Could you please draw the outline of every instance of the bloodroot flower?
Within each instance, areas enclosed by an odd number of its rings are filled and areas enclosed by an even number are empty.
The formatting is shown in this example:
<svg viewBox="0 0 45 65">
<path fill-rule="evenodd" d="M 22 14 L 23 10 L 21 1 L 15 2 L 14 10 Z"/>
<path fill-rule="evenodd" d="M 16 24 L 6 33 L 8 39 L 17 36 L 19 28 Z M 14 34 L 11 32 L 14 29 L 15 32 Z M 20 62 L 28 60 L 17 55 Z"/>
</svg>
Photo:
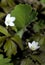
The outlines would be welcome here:
<svg viewBox="0 0 45 65">
<path fill-rule="evenodd" d="M 8 13 L 5 19 L 5 25 L 8 26 L 14 26 L 15 25 L 14 22 L 16 18 L 15 17 L 11 17 L 10 13 L 9 15 Z"/>
<path fill-rule="evenodd" d="M 40 48 L 40 46 L 38 46 L 38 42 L 33 41 L 32 43 L 28 42 L 28 47 L 33 51 L 34 51 Z"/>
</svg>

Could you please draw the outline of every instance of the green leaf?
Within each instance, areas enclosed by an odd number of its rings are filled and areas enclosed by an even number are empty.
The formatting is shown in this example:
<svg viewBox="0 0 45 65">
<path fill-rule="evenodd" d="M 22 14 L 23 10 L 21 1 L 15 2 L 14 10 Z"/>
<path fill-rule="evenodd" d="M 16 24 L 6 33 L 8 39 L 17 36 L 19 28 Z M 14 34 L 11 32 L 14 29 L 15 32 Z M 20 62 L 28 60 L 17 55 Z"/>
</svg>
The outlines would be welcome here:
<svg viewBox="0 0 45 65">
<path fill-rule="evenodd" d="M 39 25 L 40 24 L 36 22 L 33 27 L 33 28 L 35 32 L 39 32 L 41 28 L 41 26 Z"/>
<path fill-rule="evenodd" d="M 3 9 L 6 14 L 11 11 L 14 7 L 15 5 L 14 0 L 1 0 L 0 5 L 2 9 Z"/>
<path fill-rule="evenodd" d="M 23 44 L 21 39 L 18 35 L 14 35 L 11 39 L 17 43 L 21 49 L 22 51 L 23 49 Z"/>
<path fill-rule="evenodd" d="M 44 65 L 45 65 L 45 63 L 41 64 Z"/>
<path fill-rule="evenodd" d="M 11 27 L 13 31 L 14 30 L 16 33 L 17 31 L 17 30 L 16 26 L 13 26 Z"/>
<path fill-rule="evenodd" d="M 41 2 L 45 4 L 45 0 L 41 0 Z"/>
<path fill-rule="evenodd" d="M 24 29 L 22 29 L 16 33 L 21 39 L 24 32 Z"/>
<path fill-rule="evenodd" d="M 34 63 L 32 62 L 33 61 L 28 58 L 25 58 L 27 59 L 23 59 L 21 62 L 21 65 L 34 65 Z"/>
<path fill-rule="evenodd" d="M 7 40 L 4 46 L 4 51 L 5 51 L 7 56 L 10 57 L 11 57 L 12 53 L 14 56 L 17 52 L 16 44 L 11 40 Z"/>
<path fill-rule="evenodd" d="M 33 35 L 31 39 L 36 41 L 39 42 L 39 45 L 42 46 L 44 45 L 45 47 L 45 36 L 38 33 L 39 34 L 35 34 L 34 37 Z"/>
<path fill-rule="evenodd" d="M 42 61 L 40 57 L 37 55 L 31 55 L 31 56 L 34 61 L 38 61 L 41 65 L 42 62 L 40 61 Z"/>
<path fill-rule="evenodd" d="M 5 15 L 5 13 L 1 12 L 0 13 L 0 19 L 4 17 Z"/>
<path fill-rule="evenodd" d="M 37 17 L 36 17 L 38 13 L 34 10 L 33 9 L 31 13 L 30 16 L 31 14 L 30 19 L 30 23 L 33 21 L 37 20 Z"/>
<path fill-rule="evenodd" d="M 14 4 L 14 0 L 7 0 L 7 2 L 10 7 L 14 7 L 15 3 Z"/>
<path fill-rule="evenodd" d="M 39 41 L 40 45 L 43 45 L 41 46 L 45 45 L 45 36 L 41 36 L 40 40 Z"/>
<path fill-rule="evenodd" d="M 12 16 L 16 17 L 16 19 L 15 24 L 18 30 L 23 29 L 21 28 L 25 27 L 25 25 L 27 25 L 30 21 L 30 16 L 32 9 L 30 5 L 26 4 L 21 4 L 17 5 L 11 13 Z"/>
<path fill-rule="evenodd" d="M 45 64 L 45 41 L 44 43 L 41 47 L 40 45 L 40 50 L 42 51 L 39 56 L 41 60 L 42 64 L 42 65 Z"/>
<path fill-rule="evenodd" d="M 1 36 L 3 37 L 0 37 L 0 48 L 2 46 L 4 41 L 5 41 L 6 37 L 5 36 Z"/>
<path fill-rule="evenodd" d="M 6 29 L 2 26 L 0 26 L 0 32 L 7 36 L 11 36 L 10 35 Z"/>
<path fill-rule="evenodd" d="M 7 5 L 7 1 L 5 0 L 1 0 L 1 1 L 0 5 L 2 9 L 3 9 L 5 13 L 8 13 L 10 11 L 10 7 Z"/>
<path fill-rule="evenodd" d="M 10 63 L 11 59 L 5 58 L 2 57 L 4 56 L 0 54 L 0 65 L 13 65 L 13 63 Z"/>
</svg>

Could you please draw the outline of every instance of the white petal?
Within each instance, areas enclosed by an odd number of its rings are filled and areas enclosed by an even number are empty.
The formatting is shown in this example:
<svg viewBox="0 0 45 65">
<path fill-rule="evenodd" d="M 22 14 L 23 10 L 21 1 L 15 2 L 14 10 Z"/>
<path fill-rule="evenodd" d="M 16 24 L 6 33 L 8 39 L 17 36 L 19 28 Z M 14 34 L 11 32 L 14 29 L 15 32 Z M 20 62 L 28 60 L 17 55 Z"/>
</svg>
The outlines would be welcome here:
<svg viewBox="0 0 45 65">
<path fill-rule="evenodd" d="M 11 22 L 15 21 L 16 18 L 14 17 L 10 17 L 10 21 L 13 21 Z"/>
<path fill-rule="evenodd" d="M 6 18 L 4 19 L 7 20 L 10 18 L 10 14 L 7 14 Z"/>
<path fill-rule="evenodd" d="M 28 44 L 28 45 L 30 49 L 32 45 L 29 41 Z"/>
<path fill-rule="evenodd" d="M 37 46 L 33 49 L 36 50 L 40 48 L 40 46 Z"/>
<path fill-rule="evenodd" d="M 34 41 L 33 40 L 32 45 L 37 46 L 38 44 L 39 43 Z"/>
<path fill-rule="evenodd" d="M 35 41 L 33 41 L 32 44 L 35 44 Z"/>
<path fill-rule="evenodd" d="M 37 46 L 37 49 L 41 48 L 39 47 L 41 46 Z"/>
<path fill-rule="evenodd" d="M 5 20 L 5 25 L 8 26 L 7 20 L 6 22 Z"/>
<path fill-rule="evenodd" d="M 10 22 L 12 23 L 9 23 L 9 26 L 14 26 L 14 23 Z"/>
<path fill-rule="evenodd" d="M 33 40 L 32 45 L 34 45 L 35 47 L 36 43 L 35 40 L 34 42 Z"/>
<path fill-rule="evenodd" d="M 38 45 L 38 42 L 36 42 L 36 45 Z"/>
</svg>

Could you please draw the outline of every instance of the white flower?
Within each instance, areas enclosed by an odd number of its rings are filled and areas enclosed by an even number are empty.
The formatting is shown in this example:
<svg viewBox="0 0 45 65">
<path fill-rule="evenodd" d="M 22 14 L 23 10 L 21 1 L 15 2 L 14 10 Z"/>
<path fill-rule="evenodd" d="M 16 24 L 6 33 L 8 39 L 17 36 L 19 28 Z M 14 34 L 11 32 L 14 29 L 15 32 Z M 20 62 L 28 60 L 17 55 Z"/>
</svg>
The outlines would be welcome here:
<svg viewBox="0 0 45 65">
<path fill-rule="evenodd" d="M 14 22 L 16 18 L 15 17 L 11 17 L 11 16 L 12 15 L 8 14 L 5 19 L 5 25 L 8 26 L 14 26 L 14 23 L 12 22 Z"/>
<path fill-rule="evenodd" d="M 38 46 L 38 42 L 33 41 L 32 43 L 28 42 L 28 46 L 32 51 L 36 50 L 40 48 L 40 46 Z"/>
</svg>

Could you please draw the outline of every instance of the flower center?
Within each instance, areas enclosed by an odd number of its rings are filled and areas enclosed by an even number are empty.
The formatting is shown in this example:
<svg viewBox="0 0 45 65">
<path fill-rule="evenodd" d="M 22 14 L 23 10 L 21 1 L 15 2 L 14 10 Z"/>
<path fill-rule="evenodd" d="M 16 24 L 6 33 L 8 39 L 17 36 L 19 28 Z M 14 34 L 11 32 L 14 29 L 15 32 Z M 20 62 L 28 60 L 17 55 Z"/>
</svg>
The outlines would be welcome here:
<svg viewBox="0 0 45 65">
<path fill-rule="evenodd" d="M 8 20 L 7 22 L 9 25 L 10 20 Z"/>
<path fill-rule="evenodd" d="M 33 46 L 30 47 L 32 48 L 30 49 L 35 50 L 35 47 Z"/>
</svg>

